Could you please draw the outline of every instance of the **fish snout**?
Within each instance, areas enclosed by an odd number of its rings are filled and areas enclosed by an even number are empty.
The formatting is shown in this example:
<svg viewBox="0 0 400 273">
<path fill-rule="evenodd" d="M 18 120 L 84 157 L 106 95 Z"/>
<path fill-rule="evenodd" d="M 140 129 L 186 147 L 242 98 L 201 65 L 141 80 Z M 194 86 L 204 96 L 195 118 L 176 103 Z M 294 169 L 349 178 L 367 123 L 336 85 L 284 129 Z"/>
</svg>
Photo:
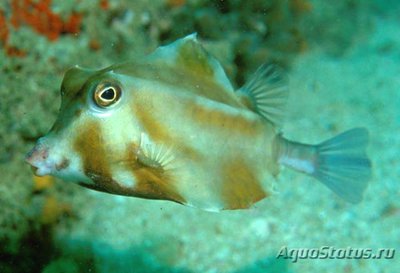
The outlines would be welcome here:
<svg viewBox="0 0 400 273">
<path fill-rule="evenodd" d="M 29 163 L 37 176 L 42 176 L 50 174 L 54 166 L 49 158 L 49 149 L 47 145 L 43 143 L 44 142 L 40 139 L 30 152 L 29 151 L 25 157 L 25 162 Z"/>
</svg>

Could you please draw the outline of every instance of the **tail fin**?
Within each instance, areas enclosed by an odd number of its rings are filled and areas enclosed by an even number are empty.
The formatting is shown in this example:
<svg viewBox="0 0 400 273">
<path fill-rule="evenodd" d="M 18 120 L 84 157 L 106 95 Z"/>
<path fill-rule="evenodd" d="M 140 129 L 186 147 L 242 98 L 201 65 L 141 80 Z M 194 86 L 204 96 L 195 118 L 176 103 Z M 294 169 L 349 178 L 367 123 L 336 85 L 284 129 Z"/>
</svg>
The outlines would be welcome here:
<svg viewBox="0 0 400 273">
<path fill-rule="evenodd" d="M 280 138 L 279 145 L 279 162 L 294 169 L 305 173 L 317 179 L 345 200 L 352 203 L 357 203 L 361 201 L 363 193 L 371 176 L 371 163 L 367 156 L 365 151 L 368 143 L 368 131 L 363 128 L 354 128 L 338 135 L 317 145 L 309 145 L 293 142 Z"/>
</svg>

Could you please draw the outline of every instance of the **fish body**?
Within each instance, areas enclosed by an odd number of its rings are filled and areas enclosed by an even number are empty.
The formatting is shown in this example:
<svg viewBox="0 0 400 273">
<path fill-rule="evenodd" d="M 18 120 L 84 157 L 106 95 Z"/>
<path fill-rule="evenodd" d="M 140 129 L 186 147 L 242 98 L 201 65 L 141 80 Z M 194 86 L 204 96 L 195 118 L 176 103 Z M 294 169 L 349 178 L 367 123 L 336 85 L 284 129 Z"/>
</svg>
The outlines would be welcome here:
<svg viewBox="0 0 400 273">
<path fill-rule="evenodd" d="M 279 130 L 288 93 L 285 74 L 275 65 L 263 65 L 243 87 L 235 91 L 218 61 L 208 54 L 192 34 L 167 46 L 161 47 L 142 59 L 115 65 L 99 70 L 91 70 L 75 67 L 66 72 L 61 88 L 62 102 L 59 115 L 50 132 L 39 140 L 26 159 L 36 170 L 37 175 L 53 175 L 93 189 L 115 194 L 154 199 L 168 200 L 207 210 L 238 209 L 246 208 L 271 194 L 271 181 L 279 173 L 280 165 L 285 165 L 315 177 L 349 201 L 358 202 L 370 176 L 370 163 L 364 152 L 368 136 L 364 129 L 355 129 L 331 140 L 315 146 L 292 142 L 282 137 Z M 343 187 L 346 179 L 363 182 Z M 342 174 L 345 178 L 338 181 L 330 172 Z M 329 146 L 334 146 L 336 158 L 330 156 Z"/>
</svg>

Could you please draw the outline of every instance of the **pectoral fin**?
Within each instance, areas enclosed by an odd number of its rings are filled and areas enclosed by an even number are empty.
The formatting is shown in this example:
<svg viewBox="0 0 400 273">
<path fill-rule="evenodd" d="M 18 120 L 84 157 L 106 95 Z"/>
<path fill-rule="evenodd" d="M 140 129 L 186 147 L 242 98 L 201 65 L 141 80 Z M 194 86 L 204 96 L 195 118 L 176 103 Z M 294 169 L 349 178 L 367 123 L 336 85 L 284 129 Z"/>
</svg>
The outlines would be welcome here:
<svg viewBox="0 0 400 273">
<path fill-rule="evenodd" d="M 148 136 L 144 133 L 142 133 L 140 139 L 139 147 L 136 152 L 137 159 L 139 163 L 148 167 L 160 170 L 165 171 L 172 168 L 172 164 L 174 161 L 174 156 L 171 148 L 166 147 L 163 145 L 159 145 L 151 141 Z"/>
</svg>

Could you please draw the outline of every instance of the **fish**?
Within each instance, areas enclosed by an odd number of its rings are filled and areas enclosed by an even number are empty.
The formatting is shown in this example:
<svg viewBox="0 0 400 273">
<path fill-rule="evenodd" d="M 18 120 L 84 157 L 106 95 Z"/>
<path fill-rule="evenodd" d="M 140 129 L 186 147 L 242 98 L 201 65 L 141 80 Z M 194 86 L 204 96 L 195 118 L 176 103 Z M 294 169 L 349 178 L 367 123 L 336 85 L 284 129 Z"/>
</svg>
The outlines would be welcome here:
<svg viewBox="0 0 400 273">
<path fill-rule="evenodd" d="M 217 211 L 250 208 L 257 202 L 274 194 L 274 182 L 281 169 L 288 167 L 317 179 L 343 199 L 351 203 L 359 203 L 371 177 L 371 163 L 366 152 L 369 136 L 367 129 L 361 127 L 351 129 L 332 138 L 315 145 L 292 141 L 283 136 L 282 129 L 289 94 L 288 77 L 282 67 L 270 62 L 264 63 L 242 87 L 235 89 L 221 65 L 202 45 L 194 33 L 167 45 L 161 46 L 152 53 L 141 58 L 116 64 L 97 70 L 75 66 L 66 71 L 61 86 L 61 106 L 56 120 L 49 132 L 38 140 L 25 159 L 38 176 L 50 175 L 95 190 L 112 194 L 158 200 L 166 200 L 209 211 Z"/>
</svg>

